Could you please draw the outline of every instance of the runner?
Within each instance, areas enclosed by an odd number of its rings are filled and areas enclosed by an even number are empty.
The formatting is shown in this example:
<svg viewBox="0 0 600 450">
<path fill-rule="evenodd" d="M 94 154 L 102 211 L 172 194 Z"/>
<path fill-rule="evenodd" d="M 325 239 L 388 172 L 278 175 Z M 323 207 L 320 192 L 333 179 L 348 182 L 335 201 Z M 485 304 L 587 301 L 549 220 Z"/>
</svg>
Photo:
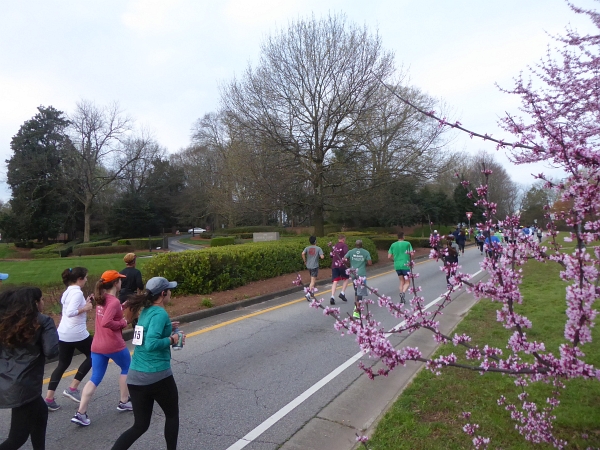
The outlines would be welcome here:
<svg viewBox="0 0 600 450">
<path fill-rule="evenodd" d="M 446 278 L 447 286 L 448 290 L 452 289 L 452 285 L 450 282 L 450 277 L 455 275 L 456 271 L 456 267 L 458 263 L 458 259 L 459 253 L 452 244 L 454 239 L 454 235 L 448 235 L 446 238 L 446 247 L 444 250 L 444 254 L 443 258 L 444 266 L 449 266 L 448 272 L 446 274 Z"/>
<path fill-rule="evenodd" d="M 485 238 L 485 236 L 481 229 L 480 231 L 478 228 L 475 238 L 480 251 L 480 254 L 483 255 L 483 249 Z"/>
<path fill-rule="evenodd" d="M 349 249 L 346 243 L 346 239 L 345 235 L 341 234 L 338 237 L 338 242 L 333 246 L 331 255 L 332 257 L 332 287 L 330 304 L 335 304 L 335 294 L 338 282 L 343 280 L 342 289 L 339 295 L 339 298 L 346 302 L 345 290 L 349 282 L 349 277 L 346 273 L 346 265 L 343 260 Z"/>
<path fill-rule="evenodd" d="M 119 437 L 112 448 L 114 450 L 128 449 L 142 435 L 148 430 L 151 420 L 154 402 L 158 403 L 164 413 L 165 419 L 164 433 L 167 450 L 176 450 L 179 427 L 178 391 L 171 368 L 171 352 L 170 347 L 179 341 L 179 333 L 172 333 L 172 325 L 178 326 L 177 322 L 171 322 L 164 307 L 171 297 L 171 290 L 177 286 L 177 282 L 171 282 L 161 277 L 154 277 L 147 281 L 145 293 L 130 297 L 127 305 L 135 318 L 141 310 L 135 329 L 136 333 L 133 342 L 135 348 L 127 380 L 134 412 L 134 424 Z"/>
<path fill-rule="evenodd" d="M 121 305 L 116 295 L 121 286 L 121 279 L 126 277 L 115 270 L 108 270 L 103 273 L 95 288 L 95 298 L 97 305 L 96 310 L 95 333 L 91 348 L 92 368 L 92 377 L 85 386 L 82 393 L 80 406 L 70 421 L 82 426 L 88 426 L 91 422 L 87 414 L 87 408 L 92 397 L 105 374 L 109 360 L 112 359 L 121 369 L 121 374 L 119 379 L 120 399 L 116 410 L 123 411 L 131 411 L 132 407 L 128 397 L 127 378 L 131 357 L 122 336 L 122 329 L 127 326 L 127 322 L 123 315 Z"/>
<path fill-rule="evenodd" d="M 349 251 L 345 254 L 345 258 L 349 261 L 351 269 L 356 269 L 356 274 L 352 276 L 355 286 L 355 306 L 353 314 L 353 317 L 360 319 L 359 302 L 364 297 L 368 295 L 368 292 L 366 278 L 367 275 L 366 270 L 366 265 L 372 265 L 371 255 L 367 250 L 363 249 L 363 244 L 362 240 L 357 240 L 355 244 L 355 248 Z M 359 283 L 356 277 L 365 277 L 364 283 Z"/>
<path fill-rule="evenodd" d="M 324 260 L 324 254 L 321 248 L 315 245 L 316 243 L 316 236 L 310 236 L 309 241 L 310 245 L 305 248 L 302 253 L 302 258 L 309 272 L 311 280 L 309 287 L 309 292 L 306 293 L 305 297 L 310 301 L 318 274 L 319 264 L 319 258 Z"/>
<path fill-rule="evenodd" d="M 126 265 L 125 269 L 121 270 L 121 274 L 127 277 L 122 281 L 122 285 L 119 294 L 119 300 L 122 304 L 126 301 L 128 296 L 134 294 L 141 292 L 143 288 L 143 284 L 141 272 L 135 268 L 136 264 L 136 257 L 135 253 L 127 253 L 123 259 Z"/>
<path fill-rule="evenodd" d="M 8 290 L 0 293 L 0 364 L 2 371 L 0 378 L 0 408 L 5 409 L 11 408 L 10 430 L 7 438 L 0 446 L 2 450 L 18 449 L 26 443 L 27 439 L 31 436 L 31 445 L 34 450 L 44 450 L 48 413 L 48 409 L 42 397 L 42 388 L 46 358 L 56 357 L 59 352 L 58 335 L 53 320 L 40 312 L 43 308 L 42 291 L 37 288 L 22 288 L 17 290 Z"/>
<path fill-rule="evenodd" d="M 87 357 L 79 367 L 73 381 L 69 387 L 63 391 L 63 395 L 76 402 L 81 402 L 81 394 L 78 388 L 82 380 L 87 374 L 91 368 L 91 351 L 92 339 L 86 327 L 87 314 L 92 308 L 93 294 L 85 300 L 82 290 L 87 281 L 87 269 L 83 267 L 77 267 L 63 270 L 62 279 L 67 288 L 61 297 L 62 311 L 62 317 L 58 327 L 59 343 L 59 360 L 57 366 L 51 375 L 45 401 L 49 411 L 57 411 L 60 407 L 55 400 L 55 391 L 64 373 L 72 362 L 74 351 L 77 350 Z"/>
<path fill-rule="evenodd" d="M 405 304 L 405 294 L 410 286 L 410 281 L 409 277 L 410 271 L 410 265 L 409 265 L 411 257 L 408 253 L 413 251 L 412 245 L 408 242 L 404 240 L 404 232 L 397 232 L 398 241 L 392 244 L 388 252 L 388 259 L 394 259 L 394 268 L 396 271 L 399 278 L 400 301 Z"/>
<path fill-rule="evenodd" d="M 464 229 L 463 230 L 462 228 L 456 237 L 456 242 L 458 247 L 458 251 L 463 255 L 464 255 L 466 240 L 466 234 Z"/>
</svg>

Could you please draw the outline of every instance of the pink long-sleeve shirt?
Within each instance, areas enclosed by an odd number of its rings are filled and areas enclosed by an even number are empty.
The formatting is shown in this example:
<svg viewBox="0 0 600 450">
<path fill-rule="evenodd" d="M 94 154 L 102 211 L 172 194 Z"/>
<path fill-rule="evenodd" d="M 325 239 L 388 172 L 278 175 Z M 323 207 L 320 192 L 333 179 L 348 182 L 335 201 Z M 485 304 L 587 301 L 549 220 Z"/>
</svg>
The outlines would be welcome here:
<svg viewBox="0 0 600 450">
<path fill-rule="evenodd" d="M 106 303 L 102 306 L 98 305 L 96 308 L 95 332 L 91 348 L 91 351 L 95 353 L 108 354 L 118 352 L 124 349 L 126 345 L 122 335 L 122 329 L 126 327 L 127 323 L 123 316 L 122 307 L 117 297 L 109 294 L 105 294 Z"/>
</svg>

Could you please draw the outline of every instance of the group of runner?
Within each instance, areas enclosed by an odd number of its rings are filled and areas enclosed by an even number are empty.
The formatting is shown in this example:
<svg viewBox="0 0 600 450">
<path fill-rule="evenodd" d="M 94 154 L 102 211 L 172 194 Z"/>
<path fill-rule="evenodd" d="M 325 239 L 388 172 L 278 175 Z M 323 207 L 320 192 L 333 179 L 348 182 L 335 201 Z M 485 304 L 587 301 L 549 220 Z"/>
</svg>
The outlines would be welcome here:
<svg viewBox="0 0 600 450">
<path fill-rule="evenodd" d="M 338 284 L 342 284 L 340 292 L 338 296 L 342 301 L 347 302 L 346 289 L 351 280 L 353 284 L 355 293 L 355 307 L 353 317 L 360 317 L 359 302 L 368 295 L 366 266 L 373 264 L 370 252 L 363 248 L 363 240 L 356 239 L 354 248 L 350 250 L 346 243 L 346 236 L 340 233 L 337 243 L 332 246 L 331 253 L 332 286 L 330 300 L 330 305 L 335 305 L 335 295 Z M 410 286 L 411 256 L 413 249 L 411 243 L 404 240 L 404 233 L 400 231 L 397 235 L 398 240 L 391 245 L 388 251 L 388 259 L 394 259 L 394 268 L 399 278 L 399 294 L 401 304 L 406 302 L 405 296 Z M 309 239 L 309 245 L 302 252 L 302 258 L 310 276 L 310 282 L 306 298 L 310 301 L 314 295 L 314 289 L 319 269 L 319 260 L 324 258 L 323 250 L 316 244 L 316 237 L 312 235 Z M 352 273 L 352 278 L 348 273 Z"/>
<path fill-rule="evenodd" d="M 112 450 L 127 449 L 148 429 L 155 400 L 164 412 L 166 449 L 176 449 L 179 429 L 179 411 L 178 392 L 171 368 L 171 346 L 184 344 L 185 335 L 173 331 L 179 324 L 170 320 L 164 307 L 178 283 L 161 277 L 150 278 L 142 292 L 141 274 L 135 267 L 135 254 L 130 253 L 123 258 L 127 266 L 121 273 L 114 270 L 105 271 L 95 286 L 94 293 L 85 298 L 82 289 L 86 285 L 88 270 L 82 266 L 63 270 L 62 279 L 66 287 L 61 299 L 62 317 L 57 329 L 51 318 L 41 313 L 43 306 L 42 291 L 37 288 L 8 289 L 0 294 L 0 364 L 3 368 L 0 384 L 0 408 L 11 408 L 11 423 L 8 438 L 0 444 L 0 450 L 19 449 L 30 437 L 34 450 L 44 450 L 48 412 L 60 409 L 55 394 L 60 381 L 72 361 L 76 349 L 86 358 L 79 366 L 73 381 L 63 392 L 63 396 L 79 404 L 71 422 L 81 426 L 89 426 L 91 422 L 87 412 L 90 401 L 104 377 L 110 358 L 120 367 L 118 412 L 133 411 L 134 424 L 113 443 Z M 46 398 L 41 398 L 45 360 L 57 356 L 58 363 L 50 378 Z M 134 326 L 134 351 L 132 357 L 122 336 L 122 330 L 130 324 Z M 95 330 L 93 338 L 87 329 L 87 314 L 96 303 Z M 91 369 L 92 376 L 81 392 L 80 383 Z"/>
</svg>

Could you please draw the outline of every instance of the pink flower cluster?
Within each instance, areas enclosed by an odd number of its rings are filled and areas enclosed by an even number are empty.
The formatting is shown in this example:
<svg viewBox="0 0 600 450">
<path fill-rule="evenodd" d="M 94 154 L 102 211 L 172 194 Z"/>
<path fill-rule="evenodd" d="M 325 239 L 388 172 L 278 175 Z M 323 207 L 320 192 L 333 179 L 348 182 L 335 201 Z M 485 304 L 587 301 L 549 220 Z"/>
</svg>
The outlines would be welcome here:
<svg viewBox="0 0 600 450">
<path fill-rule="evenodd" d="M 415 281 L 418 275 L 412 272 L 409 304 L 400 304 L 369 286 L 370 296 L 362 300 L 357 307 L 361 317 L 341 317 L 338 308 L 323 308 L 320 302 L 312 301 L 310 306 L 324 309 L 324 314 L 335 318 L 337 331 L 354 335 L 361 351 L 383 364 L 377 371 L 361 362 L 361 367 L 370 378 L 387 374 L 393 369 L 410 361 L 421 361 L 434 373 L 439 374 L 443 368 L 450 366 L 486 373 L 495 372 L 511 376 L 520 393 L 511 400 L 503 395 L 496 402 L 509 413 L 518 431 L 530 442 L 550 444 L 563 449 L 568 443 L 553 436 L 554 409 L 560 406 L 559 395 L 566 387 L 564 381 L 574 378 L 600 379 L 600 370 L 585 361 L 582 347 L 590 343 L 597 314 L 597 301 L 600 295 L 600 247 L 587 248 L 600 239 L 600 161 L 600 84 L 600 34 L 583 36 L 568 28 L 566 36 L 557 36 L 559 61 L 548 57 L 531 70 L 529 78 L 517 77 L 515 88 L 503 92 L 519 96 L 522 101 L 521 111 L 525 118 L 509 115 L 500 122 L 503 128 L 517 138 L 511 143 L 465 129 L 460 122 L 437 117 L 435 111 L 426 111 L 399 96 L 400 100 L 439 122 L 439 127 L 450 127 L 466 132 L 471 136 L 496 143 L 498 149 L 506 149 L 515 164 L 545 161 L 563 169 L 569 176 L 557 183 L 540 174 L 533 176 L 544 181 L 545 189 L 554 189 L 559 199 L 553 209 L 546 207 L 546 232 L 552 252 L 532 237 L 519 232 L 520 216 L 496 217 L 496 204 L 488 200 L 488 183 L 472 188 L 468 196 L 475 206 L 484 210 L 485 221 L 476 225 L 490 234 L 499 225 L 510 241 L 504 245 L 485 243 L 486 256 L 480 266 L 489 274 L 485 280 L 473 284 L 457 264 L 446 264 L 441 268 L 450 278 L 451 288 L 434 308 L 428 311 L 424 309 L 425 302 Z M 530 259 L 562 266 L 561 279 L 566 282 L 564 341 L 554 354 L 541 342 L 530 339 L 526 331 L 535 325 L 514 309 L 525 301 L 520 291 L 523 265 Z M 473 344 L 471 337 L 464 335 L 447 336 L 440 332 L 437 317 L 452 300 L 451 292 L 463 286 L 476 297 L 499 303 L 497 322 L 512 332 L 503 349 L 483 344 Z M 429 330 L 436 342 L 464 348 L 464 364 L 455 353 L 433 359 L 424 358 L 418 348 L 394 348 L 388 336 L 398 333 L 412 333 L 419 329 Z M 554 390 L 542 406 L 529 397 L 529 385 L 539 382 L 551 384 Z M 384 330 L 371 311 L 376 305 L 403 322 L 392 330 Z M 479 424 L 468 423 L 462 429 L 472 437 L 474 448 L 485 448 L 491 440 L 478 435 Z M 446 256 L 440 236 L 432 235 L 430 257 L 437 260 Z M 563 221 L 572 231 L 564 242 L 574 248 L 566 248 L 557 239 L 556 219 Z M 569 5 L 574 12 L 587 15 L 600 29 L 600 13 Z M 493 173 L 483 165 L 482 172 L 487 181 Z M 462 185 L 469 188 L 470 182 L 462 180 Z M 470 413 L 464 413 L 464 419 L 470 419 Z"/>
</svg>

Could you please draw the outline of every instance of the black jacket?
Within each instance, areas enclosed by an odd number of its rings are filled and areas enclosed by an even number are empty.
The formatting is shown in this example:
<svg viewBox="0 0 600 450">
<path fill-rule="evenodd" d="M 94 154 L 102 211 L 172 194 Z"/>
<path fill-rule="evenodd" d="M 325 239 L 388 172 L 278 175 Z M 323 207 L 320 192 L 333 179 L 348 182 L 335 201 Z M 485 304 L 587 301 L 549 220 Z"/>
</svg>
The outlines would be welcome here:
<svg viewBox="0 0 600 450">
<path fill-rule="evenodd" d="M 126 301 L 128 296 L 135 294 L 138 289 L 141 290 L 144 288 L 141 272 L 137 269 L 132 267 L 127 267 L 119 273 L 128 277 L 122 280 L 121 288 L 118 297 L 120 302 L 123 303 Z"/>
<path fill-rule="evenodd" d="M 0 408 L 13 408 L 23 405 L 32 401 L 42 394 L 45 359 L 54 357 L 58 355 L 58 334 L 53 320 L 48 316 L 38 313 L 38 320 L 41 326 L 37 331 L 34 340 L 26 346 L 17 348 L 7 348 L 0 345 Z"/>
</svg>

